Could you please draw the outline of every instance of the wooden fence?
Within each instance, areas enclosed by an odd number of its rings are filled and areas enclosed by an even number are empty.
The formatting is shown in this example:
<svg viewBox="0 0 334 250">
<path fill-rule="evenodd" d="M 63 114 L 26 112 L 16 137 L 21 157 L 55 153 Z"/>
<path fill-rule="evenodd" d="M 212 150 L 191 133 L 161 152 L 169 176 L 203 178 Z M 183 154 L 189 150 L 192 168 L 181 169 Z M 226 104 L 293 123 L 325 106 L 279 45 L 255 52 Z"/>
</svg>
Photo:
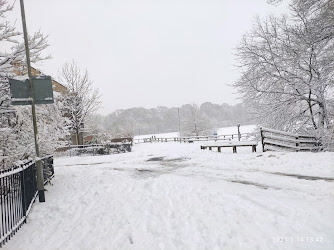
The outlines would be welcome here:
<svg viewBox="0 0 334 250">
<path fill-rule="evenodd" d="M 268 145 L 272 149 L 278 148 L 290 150 L 295 151 L 317 151 L 322 149 L 322 147 L 319 139 L 314 136 L 310 135 L 306 135 L 296 134 L 271 129 L 262 127 L 260 130 L 262 145 L 263 152 L 268 149 Z"/>
<path fill-rule="evenodd" d="M 133 139 L 134 143 L 138 144 L 139 143 L 163 142 L 181 142 L 179 141 L 186 143 L 186 142 L 190 143 L 196 141 L 215 141 L 230 140 L 228 141 L 234 140 L 238 140 L 238 141 L 247 139 L 250 135 L 246 133 L 241 133 L 239 134 L 220 135 L 212 136 L 214 135 L 206 136 L 199 136 L 179 137 L 157 137 L 153 136 L 149 137 L 136 139 L 136 138 Z"/>
<path fill-rule="evenodd" d="M 38 194 L 36 171 L 35 162 L 29 161 L 25 163 L 10 169 L 0 171 L 0 248 L 9 240 L 10 240 L 26 221 L 27 217 Z M 42 158 L 43 172 L 45 183 L 51 179 L 54 175 L 53 160 L 53 156 Z"/>
</svg>

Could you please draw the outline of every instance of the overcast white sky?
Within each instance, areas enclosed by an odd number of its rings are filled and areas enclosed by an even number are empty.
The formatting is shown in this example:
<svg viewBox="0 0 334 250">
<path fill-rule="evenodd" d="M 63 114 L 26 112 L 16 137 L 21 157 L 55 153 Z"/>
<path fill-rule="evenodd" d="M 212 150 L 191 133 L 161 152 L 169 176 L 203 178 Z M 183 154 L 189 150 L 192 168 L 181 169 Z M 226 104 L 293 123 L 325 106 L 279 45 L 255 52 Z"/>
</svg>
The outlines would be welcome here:
<svg viewBox="0 0 334 250">
<path fill-rule="evenodd" d="M 65 62 L 74 59 L 82 69 L 87 69 L 94 84 L 101 91 L 103 106 L 98 113 L 107 114 L 121 108 L 141 107 L 152 108 L 158 106 L 180 106 L 187 103 L 199 103 L 206 102 L 235 104 L 239 102 L 233 88 L 228 86 L 238 78 L 239 74 L 235 67 L 233 51 L 244 33 L 250 30 L 255 15 L 265 16 L 271 13 L 283 13 L 287 11 L 286 5 L 272 6 L 267 4 L 265 0 L 98 0 L 94 1 L 82 0 L 25 0 L 26 16 L 29 33 L 39 30 L 48 35 L 50 47 L 46 50 L 54 58 L 36 66 L 46 74 L 56 77 L 59 69 Z M 8 17 L 12 20 L 16 19 L 20 30 L 21 25 L 19 1 L 15 1 L 15 11 Z"/>
</svg>

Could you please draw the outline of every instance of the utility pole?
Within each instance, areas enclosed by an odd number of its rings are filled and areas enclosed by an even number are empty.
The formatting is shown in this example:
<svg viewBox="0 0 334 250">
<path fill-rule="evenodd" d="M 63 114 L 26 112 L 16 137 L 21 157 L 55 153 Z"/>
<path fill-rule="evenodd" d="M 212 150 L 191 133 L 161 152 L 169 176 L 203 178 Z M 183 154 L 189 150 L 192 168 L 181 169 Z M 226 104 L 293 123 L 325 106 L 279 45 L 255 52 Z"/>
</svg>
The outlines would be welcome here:
<svg viewBox="0 0 334 250">
<path fill-rule="evenodd" d="M 28 39 L 25 15 L 24 4 L 23 0 L 20 0 L 21 13 L 22 19 L 22 23 L 24 36 L 25 46 L 27 65 L 29 81 L 30 89 L 30 95 L 31 99 L 33 124 L 34 134 L 35 149 L 36 155 L 35 162 L 36 166 L 37 178 L 37 182 L 39 198 L 39 202 L 45 202 L 44 185 L 43 168 L 41 162 L 38 143 L 37 118 L 36 120 L 36 118 L 35 99 L 33 85 L 32 74 L 31 72 L 30 57 Z"/>
<path fill-rule="evenodd" d="M 178 107 L 178 113 L 179 127 L 179 138 L 181 144 L 181 132 L 180 119 L 180 110 Z"/>
</svg>

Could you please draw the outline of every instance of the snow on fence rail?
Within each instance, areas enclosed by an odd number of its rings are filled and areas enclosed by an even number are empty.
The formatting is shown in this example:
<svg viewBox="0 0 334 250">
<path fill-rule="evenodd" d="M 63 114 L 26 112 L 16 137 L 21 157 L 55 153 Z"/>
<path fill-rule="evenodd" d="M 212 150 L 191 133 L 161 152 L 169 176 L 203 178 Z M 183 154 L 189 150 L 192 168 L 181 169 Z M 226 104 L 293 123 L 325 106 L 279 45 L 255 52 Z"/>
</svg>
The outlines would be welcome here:
<svg viewBox="0 0 334 250">
<path fill-rule="evenodd" d="M 266 146 L 271 146 L 269 147 L 277 148 L 277 147 L 295 151 L 314 151 L 321 150 L 322 148 L 320 140 L 314 136 L 310 135 L 295 134 L 267 128 L 261 127 L 260 130 L 262 144 L 263 152 L 266 150 Z"/>
<path fill-rule="evenodd" d="M 31 161 L 27 162 L 9 169 L 0 171 L 0 248 L 17 232 L 26 221 L 27 217 L 38 194 L 36 171 L 35 162 Z M 43 171 L 44 179 L 46 184 L 54 175 L 53 160 L 53 156 L 49 156 L 42 159 Z"/>
<path fill-rule="evenodd" d="M 198 136 L 180 137 L 157 137 L 153 136 L 145 138 L 133 139 L 136 144 L 140 143 L 157 142 L 184 142 L 205 141 L 210 141 L 231 140 L 239 140 L 246 139 L 250 136 L 249 135 L 248 133 L 243 133 L 239 134 L 219 135 L 202 136 Z"/>
</svg>

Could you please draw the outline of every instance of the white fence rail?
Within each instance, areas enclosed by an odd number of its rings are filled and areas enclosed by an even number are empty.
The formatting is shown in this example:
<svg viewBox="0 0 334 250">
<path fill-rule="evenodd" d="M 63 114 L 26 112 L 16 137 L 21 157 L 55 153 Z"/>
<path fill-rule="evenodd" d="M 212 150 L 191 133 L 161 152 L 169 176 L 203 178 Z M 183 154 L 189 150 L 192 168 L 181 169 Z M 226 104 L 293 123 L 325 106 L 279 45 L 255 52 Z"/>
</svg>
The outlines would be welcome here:
<svg viewBox="0 0 334 250">
<path fill-rule="evenodd" d="M 204 141 L 215 141 L 230 140 L 228 141 L 234 140 L 238 140 L 238 141 L 242 140 L 246 140 L 249 136 L 249 134 L 245 133 L 241 133 L 239 134 L 219 135 L 213 136 L 215 135 L 205 136 L 200 136 L 180 137 L 157 137 L 153 136 L 145 138 L 143 138 L 133 139 L 134 143 L 138 144 L 139 143 L 160 142 L 185 142 Z"/>
</svg>

